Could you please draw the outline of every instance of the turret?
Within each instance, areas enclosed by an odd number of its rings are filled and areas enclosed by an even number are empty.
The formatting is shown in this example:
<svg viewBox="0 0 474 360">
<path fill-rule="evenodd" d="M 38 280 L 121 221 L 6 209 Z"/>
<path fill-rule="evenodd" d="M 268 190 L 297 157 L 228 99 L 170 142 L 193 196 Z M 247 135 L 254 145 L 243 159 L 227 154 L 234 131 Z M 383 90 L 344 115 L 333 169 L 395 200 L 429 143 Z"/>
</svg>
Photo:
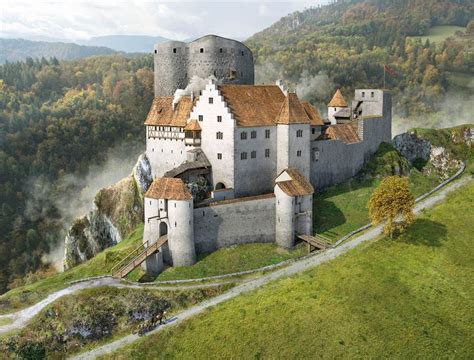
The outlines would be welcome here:
<svg viewBox="0 0 474 360">
<path fill-rule="evenodd" d="M 279 175 L 275 181 L 275 189 L 274 189 L 276 205 L 276 242 L 279 246 L 290 248 L 294 246 L 296 236 L 301 234 L 312 235 L 312 197 L 314 190 L 307 177 L 303 176 L 297 169 L 286 169 Z"/>
<path fill-rule="evenodd" d="M 348 107 L 348 105 L 341 92 L 338 88 L 337 90 L 330 102 L 328 104 L 328 119 L 331 123 L 332 124 L 336 124 L 336 119 L 334 115 L 339 111 Z"/>
</svg>

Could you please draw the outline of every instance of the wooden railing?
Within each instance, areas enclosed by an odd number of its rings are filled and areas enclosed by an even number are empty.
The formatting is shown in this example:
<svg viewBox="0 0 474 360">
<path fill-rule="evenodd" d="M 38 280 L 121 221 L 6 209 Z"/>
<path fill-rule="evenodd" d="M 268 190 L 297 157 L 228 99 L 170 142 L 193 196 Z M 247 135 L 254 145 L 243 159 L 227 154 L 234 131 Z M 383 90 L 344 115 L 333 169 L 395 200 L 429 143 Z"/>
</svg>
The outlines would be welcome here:
<svg viewBox="0 0 474 360">
<path fill-rule="evenodd" d="M 150 245 L 148 241 L 143 244 L 132 252 L 124 259 L 119 263 L 112 268 L 112 275 L 115 277 L 123 278 L 126 276 L 136 268 L 151 255 L 159 251 L 160 247 L 164 245 L 168 240 L 166 235 L 164 235 L 155 242 Z"/>
</svg>

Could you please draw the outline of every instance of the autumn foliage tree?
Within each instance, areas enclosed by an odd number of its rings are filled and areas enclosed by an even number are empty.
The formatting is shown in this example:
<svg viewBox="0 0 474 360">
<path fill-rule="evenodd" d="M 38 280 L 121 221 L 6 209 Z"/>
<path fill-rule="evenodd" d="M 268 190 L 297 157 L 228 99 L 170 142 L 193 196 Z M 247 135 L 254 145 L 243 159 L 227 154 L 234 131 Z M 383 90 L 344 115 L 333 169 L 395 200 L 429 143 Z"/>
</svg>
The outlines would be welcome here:
<svg viewBox="0 0 474 360">
<path fill-rule="evenodd" d="M 414 196 L 409 192 L 408 177 L 390 176 L 383 179 L 380 185 L 373 193 L 368 204 L 370 219 L 374 225 L 385 223 L 383 232 L 393 238 L 394 231 L 398 230 L 401 231 L 414 221 L 413 209 L 415 204 Z"/>
</svg>

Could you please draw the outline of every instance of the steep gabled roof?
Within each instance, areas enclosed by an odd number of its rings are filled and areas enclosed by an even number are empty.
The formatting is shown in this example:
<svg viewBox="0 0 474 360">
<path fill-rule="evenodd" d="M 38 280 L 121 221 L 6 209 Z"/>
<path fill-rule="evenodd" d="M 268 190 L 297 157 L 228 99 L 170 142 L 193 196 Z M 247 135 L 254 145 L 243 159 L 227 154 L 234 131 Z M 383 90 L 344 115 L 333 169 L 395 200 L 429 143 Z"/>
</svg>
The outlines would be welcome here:
<svg viewBox="0 0 474 360">
<path fill-rule="evenodd" d="M 193 198 L 191 194 L 185 184 L 181 179 L 177 178 L 166 178 L 156 178 L 152 183 L 146 193 L 145 197 L 157 199 L 180 200 L 190 200 Z"/>
<path fill-rule="evenodd" d="M 237 126 L 245 127 L 246 126 L 269 126 L 275 124 L 275 120 L 281 108 L 282 103 L 285 98 L 285 96 L 281 89 L 276 85 L 219 85 L 218 89 L 229 107 L 237 122 Z"/>
<path fill-rule="evenodd" d="M 283 192 L 289 196 L 301 196 L 310 195 L 314 193 L 314 188 L 306 177 L 301 174 L 298 170 L 293 168 L 288 169 L 284 170 L 290 176 L 291 180 L 287 180 L 275 183 Z"/>
<path fill-rule="evenodd" d="M 175 109 L 173 110 L 173 96 L 169 96 L 165 97 L 155 97 L 150 110 L 145 121 L 145 125 L 185 127 L 188 120 L 195 101 L 192 101 L 190 96 L 182 96 L 176 105 Z"/>
<path fill-rule="evenodd" d="M 185 126 L 184 130 L 192 131 L 196 131 L 201 130 L 201 126 L 200 126 L 198 121 L 195 119 L 193 119 Z"/>
<path fill-rule="evenodd" d="M 337 89 L 337 90 L 330 102 L 329 101 L 328 107 L 347 107 L 348 105 L 341 92 L 340 89 Z"/>
<path fill-rule="evenodd" d="M 275 122 L 278 124 L 299 124 L 310 123 L 310 119 L 307 114 L 304 107 L 300 101 L 295 93 L 289 93 L 284 99 L 280 110 Z"/>
<path fill-rule="evenodd" d="M 312 126 L 320 126 L 324 125 L 324 123 L 319 114 L 316 108 L 308 102 L 307 101 L 303 101 L 301 102 L 310 120 Z"/>
</svg>

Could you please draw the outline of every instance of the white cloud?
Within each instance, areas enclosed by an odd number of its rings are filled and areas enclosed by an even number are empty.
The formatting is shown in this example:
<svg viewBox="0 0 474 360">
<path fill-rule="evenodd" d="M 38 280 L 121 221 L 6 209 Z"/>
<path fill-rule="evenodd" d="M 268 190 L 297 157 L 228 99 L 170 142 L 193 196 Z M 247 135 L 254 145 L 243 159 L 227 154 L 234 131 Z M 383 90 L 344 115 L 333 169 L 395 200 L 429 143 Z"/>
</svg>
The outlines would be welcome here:
<svg viewBox="0 0 474 360">
<path fill-rule="evenodd" d="M 46 37 L 69 40 L 80 40 L 94 36 L 118 34 L 153 35 L 176 39 L 183 39 L 210 33 L 214 33 L 226 36 L 244 38 L 270 25 L 286 14 L 328 0 L 320 0 L 311 3 L 307 1 L 284 1 L 280 2 L 260 1 L 246 1 L 242 2 L 230 1 L 189 1 L 103 0 L 99 1 L 83 0 L 3 0 L 0 15 L 0 36 L 9 37 Z"/>
</svg>

